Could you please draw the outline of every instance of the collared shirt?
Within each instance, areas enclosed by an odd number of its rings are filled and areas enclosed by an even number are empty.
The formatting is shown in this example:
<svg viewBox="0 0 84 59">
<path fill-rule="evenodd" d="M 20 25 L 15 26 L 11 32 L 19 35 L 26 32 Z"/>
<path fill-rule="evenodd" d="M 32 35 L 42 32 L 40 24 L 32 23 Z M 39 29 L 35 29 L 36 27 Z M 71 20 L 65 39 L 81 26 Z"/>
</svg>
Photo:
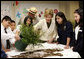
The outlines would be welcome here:
<svg viewBox="0 0 84 59">
<path fill-rule="evenodd" d="M 58 33 L 57 35 L 57 32 L 55 24 L 55 20 L 52 19 L 52 20 L 51 24 L 49 28 L 48 29 L 46 21 L 47 20 L 43 19 L 41 20 L 35 25 L 34 26 L 34 30 L 40 30 L 40 35 L 41 35 L 40 39 L 44 41 L 47 41 L 52 39 L 56 37 L 57 37 Z"/>
<path fill-rule="evenodd" d="M 80 30 L 79 24 L 75 29 L 75 38 L 77 41 L 78 34 L 79 28 Z"/>
<path fill-rule="evenodd" d="M 10 27 L 9 27 L 6 29 L 7 33 L 5 33 L 4 27 L 1 23 L 1 37 L 2 43 L 5 49 L 6 47 L 6 40 L 10 40 L 11 44 L 14 44 L 15 42 L 15 34 L 12 32 Z"/>
</svg>

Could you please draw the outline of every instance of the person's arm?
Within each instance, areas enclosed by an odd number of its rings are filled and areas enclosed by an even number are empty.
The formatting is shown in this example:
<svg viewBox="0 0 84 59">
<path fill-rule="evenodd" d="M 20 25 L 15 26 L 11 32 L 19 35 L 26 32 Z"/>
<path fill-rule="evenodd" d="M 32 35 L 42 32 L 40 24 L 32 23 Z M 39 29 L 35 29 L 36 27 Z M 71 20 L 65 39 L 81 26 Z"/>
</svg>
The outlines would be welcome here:
<svg viewBox="0 0 84 59">
<path fill-rule="evenodd" d="M 16 41 L 21 39 L 19 35 L 20 35 L 20 31 L 16 30 L 15 35 L 16 35 L 15 39 L 16 37 Z"/>
<path fill-rule="evenodd" d="M 2 43 L 2 49 L 5 50 L 5 49 Z"/>
<path fill-rule="evenodd" d="M 34 30 L 40 30 L 43 24 L 42 25 L 42 21 L 40 21 L 35 25 L 34 26 Z"/>
<path fill-rule="evenodd" d="M 71 34 L 73 33 L 73 28 L 71 23 L 69 21 L 66 25 L 66 29 L 65 27 L 66 32 L 67 40 L 65 48 L 69 48 L 70 43 L 71 39 L 71 35 L 72 36 Z"/>
<path fill-rule="evenodd" d="M 68 38 L 67 36 L 67 44 L 65 45 L 69 46 L 70 40 L 69 36 Z"/>
<path fill-rule="evenodd" d="M 69 48 L 70 40 L 69 36 L 68 38 L 67 36 L 67 42 L 65 48 L 64 46 L 65 49 Z"/>
<path fill-rule="evenodd" d="M 36 18 L 38 21 L 38 22 L 42 19 L 38 17 L 38 14 L 36 14 Z"/>
<path fill-rule="evenodd" d="M 56 41 L 58 37 L 58 35 L 56 27 L 54 29 L 54 34 L 52 39 L 48 40 L 48 43 L 51 43 L 55 40 Z"/>
<path fill-rule="evenodd" d="M 10 51 L 10 49 L 5 49 L 3 44 L 1 44 L 2 46 L 2 50 L 4 50 L 6 52 Z"/>
<path fill-rule="evenodd" d="M 53 39 L 54 37 L 56 40 L 57 35 L 58 36 L 57 32 L 57 28 L 55 26 L 54 31 Z"/>
<path fill-rule="evenodd" d="M 10 33 L 13 37 L 9 39 L 12 45 L 13 44 L 16 42 L 14 41 L 18 41 L 16 40 L 21 38 L 19 37 L 18 33 L 14 34 L 11 30 L 10 27 L 8 33 L 9 31 L 9 35 Z"/>
<path fill-rule="evenodd" d="M 78 36 L 79 36 L 78 39 L 79 40 L 77 46 L 76 44 L 73 48 L 73 51 L 79 51 L 77 52 L 83 51 L 83 32 L 80 32 Z"/>
</svg>

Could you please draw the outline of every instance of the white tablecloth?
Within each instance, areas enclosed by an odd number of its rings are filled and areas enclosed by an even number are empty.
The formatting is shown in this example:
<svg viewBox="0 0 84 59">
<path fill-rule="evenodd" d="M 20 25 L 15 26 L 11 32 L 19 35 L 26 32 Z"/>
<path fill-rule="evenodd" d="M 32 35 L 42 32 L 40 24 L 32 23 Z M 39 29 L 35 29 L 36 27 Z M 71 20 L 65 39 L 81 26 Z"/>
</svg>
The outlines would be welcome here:
<svg viewBox="0 0 84 59">
<path fill-rule="evenodd" d="M 26 52 L 30 50 L 45 49 L 54 49 L 59 48 L 60 50 L 60 48 L 64 50 L 59 52 L 60 53 L 64 54 L 62 55 L 64 56 L 49 56 L 45 58 L 81 58 L 79 54 L 77 53 L 79 52 L 74 52 L 70 49 L 64 49 L 64 47 L 65 45 L 60 44 L 56 45 L 58 44 L 52 44 L 45 42 L 47 43 L 42 43 L 42 46 L 35 46 L 34 48 L 30 49 L 31 45 L 30 46 L 28 45 L 26 49 L 27 51 L 25 51 L 21 52 L 16 50 L 12 50 L 9 52 L 5 52 L 8 54 L 8 58 L 13 58 L 11 56 L 19 55 L 20 54 Z M 56 53 L 57 53 L 57 52 L 53 52 Z"/>
</svg>

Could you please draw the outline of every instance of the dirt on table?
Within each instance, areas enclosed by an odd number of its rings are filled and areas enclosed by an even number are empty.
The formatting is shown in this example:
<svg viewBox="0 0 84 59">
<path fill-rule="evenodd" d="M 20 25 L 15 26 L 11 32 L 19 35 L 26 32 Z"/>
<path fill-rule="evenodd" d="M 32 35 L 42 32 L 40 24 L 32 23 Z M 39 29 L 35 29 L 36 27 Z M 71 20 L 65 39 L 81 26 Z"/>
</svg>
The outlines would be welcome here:
<svg viewBox="0 0 84 59">
<path fill-rule="evenodd" d="M 41 58 L 49 56 L 63 56 L 63 54 L 59 53 L 52 53 L 54 52 L 58 51 L 56 52 L 61 51 L 63 51 L 63 49 L 40 49 L 42 50 L 38 50 L 27 52 L 19 54 L 21 55 L 11 56 L 14 58 Z"/>
</svg>

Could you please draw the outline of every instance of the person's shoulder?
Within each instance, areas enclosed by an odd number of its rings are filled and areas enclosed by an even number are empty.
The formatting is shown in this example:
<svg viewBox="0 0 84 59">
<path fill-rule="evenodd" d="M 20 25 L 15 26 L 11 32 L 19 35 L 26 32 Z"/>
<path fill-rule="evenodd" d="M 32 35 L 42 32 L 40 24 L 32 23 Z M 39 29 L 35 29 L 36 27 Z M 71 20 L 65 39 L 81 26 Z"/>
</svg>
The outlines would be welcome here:
<svg viewBox="0 0 84 59">
<path fill-rule="evenodd" d="M 45 22 L 45 19 L 42 19 L 38 22 Z"/>
<path fill-rule="evenodd" d="M 17 28 L 19 28 L 23 25 L 17 25 Z"/>
<path fill-rule="evenodd" d="M 10 27 L 8 27 L 7 30 L 8 32 L 12 31 Z"/>
<path fill-rule="evenodd" d="M 66 24 L 73 24 L 69 21 L 67 21 Z"/>
<path fill-rule="evenodd" d="M 72 26 L 72 23 L 69 21 L 67 21 L 66 24 L 66 26 Z"/>
<path fill-rule="evenodd" d="M 55 23 L 55 19 L 51 19 L 53 20 L 51 21 Z"/>
<path fill-rule="evenodd" d="M 16 28 L 18 30 L 20 30 L 20 27 L 22 27 L 22 25 L 17 25 Z"/>
<path fill-rule="evenodd" d="M 11 30 L 11 28 L 9 27 L 6 29 Z"/>
<path fill-rule="evenodd" d="M 1 29 L 5 28 L 3 26 L 1 22 Z"/>
<path fill-rule="evenodd" d="M 45 21 L 47 19 L 43 19 L 40 21 Z"/>
</svg>

